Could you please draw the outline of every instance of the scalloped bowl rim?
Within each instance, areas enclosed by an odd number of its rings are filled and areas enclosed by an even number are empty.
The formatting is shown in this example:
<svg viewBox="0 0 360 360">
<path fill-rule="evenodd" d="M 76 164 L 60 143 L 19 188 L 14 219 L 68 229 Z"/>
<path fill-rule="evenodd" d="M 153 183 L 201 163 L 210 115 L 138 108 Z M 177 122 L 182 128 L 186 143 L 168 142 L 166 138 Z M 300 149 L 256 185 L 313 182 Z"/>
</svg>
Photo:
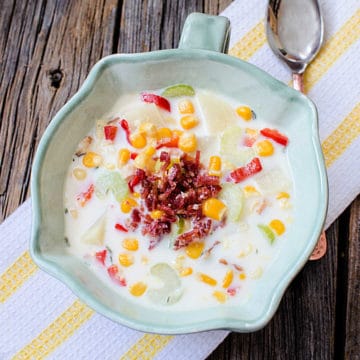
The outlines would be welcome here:
<svg viewBox="0 0 360 360">
<path fill-rule="evenodd" d="M 273 317 L 286 290 L 290 283 L 303 267 L 307 261 L 315 245 L 324 225 L 327 210 L 328 198 L 328 190 L 327 179 L 323 156 L 318 136 L 317 121 L 317 111 L 312 101 L 302 94 L 290 88 L 267 73 L 253 65 L 228 55 L 206 50 L 194 49 L 173 49 L 169 50 L 162 50 L 145 53 L 127 54 L 117 54 L 106 56 L 96 63 L 80 88 L 66 104 L 62 107 L 51 121 L 43 135 L 38 147 L 32 168 L 31 191 L 32 195 L 33 219 L 30 247 L 31 256 L 39 267 L 61 281 L 69 287 L 75 295 L 97 312 L 120 324 L 139 331 L 162 334 L 184 334 L 211 330 L 222 329 L 244 332 L 251 332 L 263 328 Z M 59 126 L 68 113 L 76 107 L 80 100 L 86 98 L 102 70 L 114 63 L 122 63 L 143 62 L 157 60 L 165 60 L 174 56 L 178 58 L 196 57 L 199 61 L 203 59 L 213 60 L 217 62 L 244 69 L 254 77 L 266 77 L 268 82 L 280 87 L 285 87 L 294 92 L 294 96 L 303 97 L 310 109 L 315 120 L 312 125 L 313 145 L 314 154 L 319 172 L 320 192 L 324 202 L 319 205 L 319 216 L 315 227 L 304 251 L 294 264 L 291 271 L 285 274 L 274 290 L 268 307 L 262 316 L 253 321 L 245 321 L 228 318 L 215 319 L 183 326 L 178 326 L 176 330 L 165 326 L 149 325 L 133 320 L 126 319 L 105 305 L 96 300 L 87 290 L 84 286 L 71 276 L 60 266 L 44 258 L 39 248 L 39 237 L 41 224 L 40 215 L 40 198 L 39 179 L 46 151 L 53 136 Z"/>
</svg>

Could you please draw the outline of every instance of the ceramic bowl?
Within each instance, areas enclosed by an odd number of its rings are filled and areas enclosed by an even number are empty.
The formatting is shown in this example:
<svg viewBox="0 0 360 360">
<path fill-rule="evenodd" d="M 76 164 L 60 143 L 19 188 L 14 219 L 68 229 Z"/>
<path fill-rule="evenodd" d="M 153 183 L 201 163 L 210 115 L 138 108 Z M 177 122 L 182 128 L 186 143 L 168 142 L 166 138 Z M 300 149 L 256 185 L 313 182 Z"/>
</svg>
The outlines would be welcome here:
<svg viewBox="0 0 360 360">
<path fill-rule="evenodd" d="M 168 50 L 126 55 L 120 54 L 108 56 L 97 63 L 80 89 L 52 120 L 40 142 L 34 162 L 31 186 L 33 202 L 33 224 L 30 248 L 33 259 L 41 268 L 65 283 L 78 297 L 96 311 L 119 323 L 138 330 L 166 334 L 189 333 L 213 329 L 228 329 L 244 332 L 256 331 L 266 325 L 274 314 L 288 285 L 308 260 L 322 230 L 327 208 L 327 177 L 318 135 L 317 116 L 316 108 L 307 97 L 283 84 L 255 66 L 224 54 L 228 46 L 229 22 L 225 17 L 214 17 L 201 14 L 191 14 L 185 23 L 179 49 Z M 188 83 L 198 88 L 204 88 L 237 98 L 256 110 L 257 114 L 275 127 L 279 126 L 286 131 L 291 141 L 287 149 L 294 183 L 295 195 L 294 204 L 294 221 L 287 234 L 290 243 L 282 248 L 277 260 L 259 281 L 250 301 L 240 306 L 221 305 L 213 308 L 164 313 L 133 305 L 95 277 L 81 261 L 67 253 L 64 238 L 63 194 L 65 174 L 77 144 L 103 114 L 107 112 L 121 95 L 130 92 L 161 88 L 178 83 Z"/>
</svg>

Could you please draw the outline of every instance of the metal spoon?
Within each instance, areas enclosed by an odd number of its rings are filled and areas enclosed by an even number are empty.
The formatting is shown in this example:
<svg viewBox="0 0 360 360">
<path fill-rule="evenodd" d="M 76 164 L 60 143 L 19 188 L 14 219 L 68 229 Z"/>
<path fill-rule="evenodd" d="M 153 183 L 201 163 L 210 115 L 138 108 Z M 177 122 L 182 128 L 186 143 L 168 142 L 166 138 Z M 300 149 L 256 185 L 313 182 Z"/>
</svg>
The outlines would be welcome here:
<svg viewBox="0 0 360 360">
<path fill-rule="evenodd" d="M 266 27 L 267 38 L 272 51 L 282 60 L 288 65 L 292 72 L 293 85 L 294 89 L 304 92 L 303 78 L 303 74 L 307 66 L 316 56 L 323 42 L 323 20 L 320 12 L 320 8 L 317 0 L 269 0 Z M 309 260 L 316 260 L 321 258 L 326 252 L 327 246 L 325 232 L 322 232 L 317 244 Z"/>
</svg>

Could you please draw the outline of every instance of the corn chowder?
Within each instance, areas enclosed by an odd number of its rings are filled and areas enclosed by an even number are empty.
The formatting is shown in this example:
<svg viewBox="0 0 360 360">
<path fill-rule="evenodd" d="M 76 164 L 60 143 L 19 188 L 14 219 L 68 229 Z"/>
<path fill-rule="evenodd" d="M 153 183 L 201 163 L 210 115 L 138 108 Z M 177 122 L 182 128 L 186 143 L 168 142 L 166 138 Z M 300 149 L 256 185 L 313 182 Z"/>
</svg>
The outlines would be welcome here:
<svg viewBox="0 0 360 360">
<path fill-rule="evenodd" d="M 170 310 L 196 308 L 218 304 L 238 304 L 250 300 L 253 288 L 275 259 L 286 239 L 287 228 L 291 225 L 293 188 L 287 158 L 288 137 L 278 129 L 274 129 L 256 115 L 256 111 L 238 101 L 183 84 L 164 89 L 121 97 L 110 115 L 98 120 L 94 127 L 80 143 L 75 153 L 66 178 L 64 199 L 65 209 L 65 240 L 71 253 L 83 259 L 100 280 L 116 289 L 120 294 L 150 307 L 166 307 Z"/>
</svg>

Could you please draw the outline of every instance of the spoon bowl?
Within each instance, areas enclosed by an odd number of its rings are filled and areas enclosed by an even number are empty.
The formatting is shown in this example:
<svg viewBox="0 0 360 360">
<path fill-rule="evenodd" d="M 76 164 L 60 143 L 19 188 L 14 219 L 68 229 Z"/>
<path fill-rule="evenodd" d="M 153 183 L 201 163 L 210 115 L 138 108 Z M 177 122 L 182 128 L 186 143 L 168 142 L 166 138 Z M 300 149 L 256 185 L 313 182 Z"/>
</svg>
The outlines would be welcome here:
<svg viewBox="0 0 360 360">
<path fill-rule="evenodd" d="M 269 44 L 274 53 L 282 59 L 289 67 L 293 73 L 302 74 L 305 70 L 308 64 L 314 59 L 322 45 L 323 39 L 323 21 L 317 0 L 270 0 L 268 5 L 267 24 L 266 28 Z"/>
</svg>

